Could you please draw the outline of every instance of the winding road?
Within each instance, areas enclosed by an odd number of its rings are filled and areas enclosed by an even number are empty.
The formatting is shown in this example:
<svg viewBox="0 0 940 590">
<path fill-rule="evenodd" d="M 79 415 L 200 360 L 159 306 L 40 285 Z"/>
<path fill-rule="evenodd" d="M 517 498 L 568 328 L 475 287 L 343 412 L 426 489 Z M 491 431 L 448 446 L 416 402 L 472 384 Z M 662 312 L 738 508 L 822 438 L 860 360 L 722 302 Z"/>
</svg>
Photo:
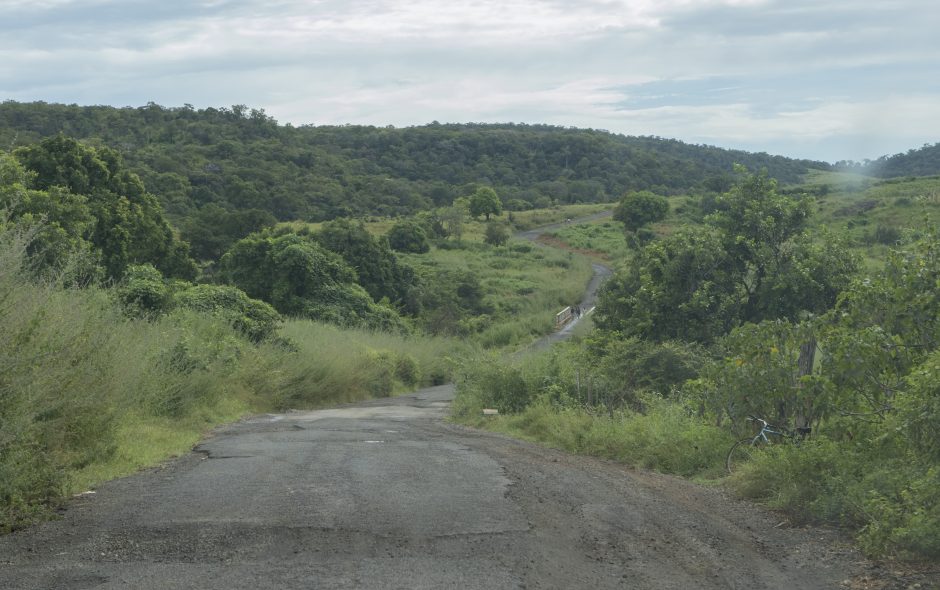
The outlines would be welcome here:
<svg viewBox="0 0 940 590">
<path fill-rule="evenodd" d="M 727 497 L 721 490 L 590 458 L 574 456 L 494 434 L 472 430 L 445 421 L 454 386 L 446 385 L 407 395 L 324 410 L 258 416 L 221 428 L 189 454 L 163 466 L 102 485 L 95 494 L 73 499 L 61 518 L 0 538 L 0 589 L 141 589 L 374 588 L 378 589 L 627 588 L 782 588 L 832 588 L 872 568 L 845 542 L 830 530 L 789 528 L 770 512 Z"/>
</svg>

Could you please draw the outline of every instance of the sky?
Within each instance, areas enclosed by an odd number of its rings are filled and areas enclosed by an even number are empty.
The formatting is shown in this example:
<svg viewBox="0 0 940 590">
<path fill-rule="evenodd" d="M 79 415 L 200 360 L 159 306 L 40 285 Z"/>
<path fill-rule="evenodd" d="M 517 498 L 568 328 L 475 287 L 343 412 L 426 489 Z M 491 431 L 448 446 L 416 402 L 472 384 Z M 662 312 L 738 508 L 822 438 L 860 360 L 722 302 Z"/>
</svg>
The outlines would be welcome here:
<svg viewBox="0 0 940 590">
<path fill-rule="evenodd" d="M 934 0 L 113 0 L 0 0 L 0 100 L 140 106 L 152 101 L 165 106 L 219 107 L 240 104 L 262 109 L 281 123 L 320 124 L 420 125 L 434 121 L 543 123 L 680 139 L 687 142 L 828 161 L 873 159 L 940 141 L 940 5 Z"/>
</svg>

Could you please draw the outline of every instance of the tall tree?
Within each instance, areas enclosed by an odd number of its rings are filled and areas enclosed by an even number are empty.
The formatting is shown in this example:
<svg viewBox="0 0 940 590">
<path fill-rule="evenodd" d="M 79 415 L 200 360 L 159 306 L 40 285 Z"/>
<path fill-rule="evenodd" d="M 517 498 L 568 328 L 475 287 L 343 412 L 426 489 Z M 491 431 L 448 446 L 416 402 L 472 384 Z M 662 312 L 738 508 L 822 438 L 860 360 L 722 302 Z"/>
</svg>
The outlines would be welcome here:
<svg viewBox="0 0 940 590">
<path fill-rule="evenodd" d="M 838 294 L 848 284 L 859 262 L 829 234 L 822 233 L 822 241 L 812 240 L 804 231 L 810 209 L 807 197 L 778 194 L 775 182 L 764 173 L 750 174 L 742 170 L 737 184 L 720 198 L 718 211 L 707 218 L 708 228 L 685 228 L 666 238 L 643 248 L 603 290 L 599 307 L 599 326 L 634 336 L 659 340 L 671 338 L 709 342 L 742 323 L 781 318 L 795 320 L 804 312 L 820 313 L 834 305 Z"/>
<path fill-rule="evenodd" d="M 490 220 L 490 215 L 500 215 L 502 211 L 502 204 L 496 192 L 492 188 L 483 186 L 477 189 L 474 194 L 470 197 L 469 209 L 470 213 L 473 217 L 485 216 L 486 220 Z"/>
<path fill-rule="evenodd" d="M 85 197 L 90 211 L 95 220 L 89 238 L 95 248 L 99 249 L 108 276 L 119 278 L 130 263 L 152 263 L 167 275 L 183 278 L 194 278 L 196 268 L 188 254 L 188 246 L 177 238 L 164 217 L 162 209 L 155 197 L 147 192 L 139 177 L 125 168 L 119 153 L 109 148 L 92 148 L 62 134 L 45 140 L 38 144 L 18 149 L 13 153 L 26 168 L 32 172 L 33 187 L 40 190 L 64 189 L 73 194 Z"/>
</svg>

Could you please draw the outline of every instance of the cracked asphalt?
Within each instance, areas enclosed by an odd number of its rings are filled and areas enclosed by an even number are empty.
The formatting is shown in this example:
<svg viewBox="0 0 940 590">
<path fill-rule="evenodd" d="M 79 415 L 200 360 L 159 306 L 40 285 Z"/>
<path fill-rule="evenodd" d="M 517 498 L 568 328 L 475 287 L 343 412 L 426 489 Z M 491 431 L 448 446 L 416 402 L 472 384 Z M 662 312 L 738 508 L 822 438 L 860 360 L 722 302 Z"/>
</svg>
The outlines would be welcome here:
<svg viewBox="0 0 940 590">
<path fill-rule="evenodd" d="M 100 486 L 96 494 L 74 498 L 59 521 L 49 522 L 0 538 L 0 588 L 67 589 L 443 588 L 832 588 L 865 568 L 865 561 L 833 531 L 779 527 L 780 518 L 749 504 L 726 497 L 719 489 L 702 487 L 677 478 L 631 470 L 617 464 L 567 454 L 497 435 L 464 428 L 445 421 L 453 388 L 447 384 L 405 396 L 316 411 L 257 416 L 220 429 L 188 455 L 157 468 Z"/>
</svg>

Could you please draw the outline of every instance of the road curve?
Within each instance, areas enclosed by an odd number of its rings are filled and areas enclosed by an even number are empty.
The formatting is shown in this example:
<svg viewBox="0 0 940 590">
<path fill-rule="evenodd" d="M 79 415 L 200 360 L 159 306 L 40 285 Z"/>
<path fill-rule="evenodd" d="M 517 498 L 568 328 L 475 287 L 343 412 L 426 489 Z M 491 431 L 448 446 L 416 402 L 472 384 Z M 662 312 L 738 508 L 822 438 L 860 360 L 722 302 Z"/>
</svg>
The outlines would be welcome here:
<svg viewBox="0 0 940 590">
<path fill-rule="evenodd" d="M 163 466 L 102 485 L 96 492 L 72 500 L 61 518 L 0 538 L 0 589 L 147 589 L 368 588 L 382 589 L 621 588 L 748 588 L 832 588 L 869 567 L 847 544 L 830 531 L 781 527 L 781 517 L 678 478 L 631 470 L 618 464 L 567 454 L 494 434 L 460 427 L 445 421 L 454 386 L 444 385 L 409 395 L 316 411 L 257 416 L 219 429 L 189 454 Z"/>
<path fill-rule="evenodd" d="M 593 274 L 578 305 L 585 313 L 594 308 L 600 287 L 612 274 L 612 268 L 599 263 L 592 263 Z M 544 234 L 553 230 L 606 218 L 612 216 L 612 211 L 604 211 L 568 221 L 548 225 L 525 231 L 517 232 L 514 237 L 537 243 L 539 238 Z M 527 350 L 538 350 L 546 348 L 560 341 L 570 337 L 574 329 L 585 316 L 579 315 L 569 322 L 560 330 L 540 338 L 527 347 Z M 543 247 L 551 247 L 539 244 Z"/>
</svg>

